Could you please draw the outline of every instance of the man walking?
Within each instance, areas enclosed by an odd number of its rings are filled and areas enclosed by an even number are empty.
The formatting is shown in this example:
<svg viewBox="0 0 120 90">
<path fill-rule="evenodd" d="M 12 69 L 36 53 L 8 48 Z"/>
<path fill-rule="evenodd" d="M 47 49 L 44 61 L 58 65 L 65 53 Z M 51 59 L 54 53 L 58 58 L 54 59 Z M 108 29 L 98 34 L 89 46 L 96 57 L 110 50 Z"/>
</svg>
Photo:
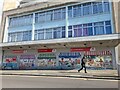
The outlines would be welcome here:
<svg viewBox="0 0 120 90">
<path fill-rule="evenodd" d="M 77 71 L 80 72 L 84 67 L 85 73 L 87 73 L 86 70 L 86 65 L 85 67 L 86 61 L 85 57 L 83 57 L 81 61 L 81 64 L 82 68 Z"/>
</svg>

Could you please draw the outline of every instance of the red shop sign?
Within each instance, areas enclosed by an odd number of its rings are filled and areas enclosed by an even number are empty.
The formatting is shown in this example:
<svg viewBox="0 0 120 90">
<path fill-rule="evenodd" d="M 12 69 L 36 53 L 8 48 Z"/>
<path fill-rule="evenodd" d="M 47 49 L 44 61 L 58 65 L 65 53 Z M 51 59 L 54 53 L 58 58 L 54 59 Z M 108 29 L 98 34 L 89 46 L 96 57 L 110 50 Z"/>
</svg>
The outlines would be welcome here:
<svg viewBox="0 0 120 90">
<path fill-rule="evenodd" d="M 11 52 L 16 53 L 24 53 L 24 50 L 14 50 Z"/>
<path fill-rule="evenodd" d="M 71 48 L 70 50 L 71 52 L 75 52 L 86 51 L 90 51 L 91 47 L 85 47 L 81 48 Z"/>
<path fill-rule="evenodd" d="M 38 52 L 54 52 L 56 50 L 54 49 L 38 49 Z"/>
</svg>

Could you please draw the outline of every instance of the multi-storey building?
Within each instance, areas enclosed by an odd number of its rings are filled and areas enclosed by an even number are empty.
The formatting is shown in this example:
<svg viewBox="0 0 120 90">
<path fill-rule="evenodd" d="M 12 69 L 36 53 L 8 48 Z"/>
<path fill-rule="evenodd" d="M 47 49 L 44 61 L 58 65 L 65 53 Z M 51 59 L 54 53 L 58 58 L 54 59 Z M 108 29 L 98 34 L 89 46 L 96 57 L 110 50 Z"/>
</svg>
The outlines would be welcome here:
<svg viewBox="0 0 120 90">
<path fill-rule="evenodd" d="M 3 32 L 2 41 L 2 45 L 3 51 L 2 49 L 3 56 L 2 60 L 3 64 L 3 69 L 71 69 L 75 68 L 80 67 L 81 60 L 84 55 L 87 60 L 86 64 L 88 68 L 93 69 L 116 69 L 116 56 L 115 47 L 119 44 L 120 40 L 119 35 L 120 29 L 116 28 L 119 21 L 116 21 L 115 13 L 116 13 L 114 5 L 119 3 L 115 3 L 108 0 L 91 1 L 89 0 L 81 0 L 78 2 L 74 2 L 70 1 L 51 3 L 50 2 L 33 4 L 31 5 L 22 7 L 4 12 L 3 21 L 2 34 Z"/>
</svg>

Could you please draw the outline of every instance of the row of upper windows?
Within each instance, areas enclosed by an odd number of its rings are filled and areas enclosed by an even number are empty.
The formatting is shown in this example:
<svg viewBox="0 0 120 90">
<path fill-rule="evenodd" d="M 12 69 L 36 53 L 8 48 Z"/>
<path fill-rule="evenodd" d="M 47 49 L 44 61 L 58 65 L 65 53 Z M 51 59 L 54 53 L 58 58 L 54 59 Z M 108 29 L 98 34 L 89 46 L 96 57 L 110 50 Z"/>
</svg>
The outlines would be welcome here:
<svg viewBox="0 0 120 90">
<path fill-rule="evenodd" d="M 68 27 L 68 37 L 77 37 L 88 36 L 99 35 L 108 34 L 112 34 L 111 21 L 104 21 L 100 22 L 90 23 L 85 24 L 73 25 Z M 43 29 L 35 30 L 34 39 L 35 40 L 43 40 L 50 39 L 65 38 L 66 36 L 66 31 L 65 26 L 61 27 L 57 27 L 55 28 Z M 9 33 L 8 36 L 8 42 L 26 41 L 30 41 L 32 36 L 32 32 L 30 31 L 24 31 L 26 32 L 21 32 Z"/>
<path fill-rule="evenodd" d="M 32 26 L 32 20 L 33 22 L 32 18 L 33 20 L 33 15 L 31 13 L 30 15 L 26 15 L 12 18 L 9 19 L 9 27 L 13 27 L 16 26 L 17 28 L 17 26 L 30 25 L 31 24 Z"/>
<path fill-rule="evenodd" d="M 89 3 L 85 3 L 77 5 L 72 6 L 68 6 L 68 17 L 70 18 L 82 16 L 94 14 L 103 13 L 110 12 L 110 7 L 109 2 L 87 2 Z M 56 9 L 48 11 L 43 12 L 35 13 L 35 23 L 41 23 L 50 21 L 59 20 L 64 20 L 66 17 L 66 8 L 64 7 L 65 8 Z M 26 15 L 17 17 L 10 18 L 9 21 L 9 27 L 19 26 L 24 25 L 28 25 L 32 24 L 33 20 L 33 16 L 31 13 L 30 15 Z"/>
<path fill-rule="evenodd" d="M 105 13 L 110 12 L 110 7 L 109 2 L 88 2 L 90 3 L 78 4 L 80 5 L 69 6 L 68 9 L 68 16 L 69 18 L 73 17 L 77 17 L 82 16 L 93 14 Z"/>
<path fill-rule="evenodd" d="M 65 26 L 61 27 L 53 28 L 45 29 L 35 30 L 35 40 L 49 39 L 54 39 L 61 38 L 65 38 L 66 33 L 65 32 Z"/>
<path fill-rule="evenodd" d="M 73 25 L 68 27 L 68 37 L 77 37 L 86 36 L 99 35 L 108 34 L 112 34 L 111 21 L 103 21 L 105 22 L 100 22 L 90 23 L 77 25 Z"/>
<path fill-rule="evenodd" d="M 9 33 L 8 36 L 8 42 L 12 42 L 25 41 L 30 41 L 32 36 L 32 29 L 31 31 L 27 31 L 19 32 Z"/>
</svg>

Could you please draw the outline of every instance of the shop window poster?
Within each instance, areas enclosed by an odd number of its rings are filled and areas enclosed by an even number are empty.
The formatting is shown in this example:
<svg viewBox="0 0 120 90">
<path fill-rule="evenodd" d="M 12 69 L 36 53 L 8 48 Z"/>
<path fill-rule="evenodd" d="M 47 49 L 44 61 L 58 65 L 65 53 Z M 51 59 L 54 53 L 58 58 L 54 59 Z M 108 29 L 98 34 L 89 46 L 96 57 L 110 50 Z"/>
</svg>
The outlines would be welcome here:
<svg viewBox="0 0 120 90">
<path fill-rule="evenodd" d="M 21 69 L 34 69 L 36 65 L 35 64 L 35 55 L 22 55 L 20 56 L 19 67 Z"/>
<path fill-rule="evenodd" d="M 76 68 L 80 66 L 81 54 L 78 52 L 62 52 L 64 53 L 60 53 L 59 56 L 59 65 L 61 68 L 62 69 L 72 69 Z"/>
<path fill-rule="evenodd" d="M 39 54 L 38 57 L 38 68 L 47 69 L 49 69 L 56 68 L 57 64 L 56 55 L 53 53 L 41 53 L 43 54 Z"/>
<path fill-rule="evenodd" d="M 97 56 L 99 55 L 94 56 L 90 55 L 92 56 L 86 56 L 87 61 L 86 66 L 89 68 L 96 68 L 103 69 L 112 68 L 112 57 L 110 56 Z"/>
<path fill-rule="evenodd" d="M 5 69 L 17 69 L 18 67 L 17 60 L 17 56 L 5 56 L 3 60 L 3 64 L 2 68 Z"/>
</svg>

